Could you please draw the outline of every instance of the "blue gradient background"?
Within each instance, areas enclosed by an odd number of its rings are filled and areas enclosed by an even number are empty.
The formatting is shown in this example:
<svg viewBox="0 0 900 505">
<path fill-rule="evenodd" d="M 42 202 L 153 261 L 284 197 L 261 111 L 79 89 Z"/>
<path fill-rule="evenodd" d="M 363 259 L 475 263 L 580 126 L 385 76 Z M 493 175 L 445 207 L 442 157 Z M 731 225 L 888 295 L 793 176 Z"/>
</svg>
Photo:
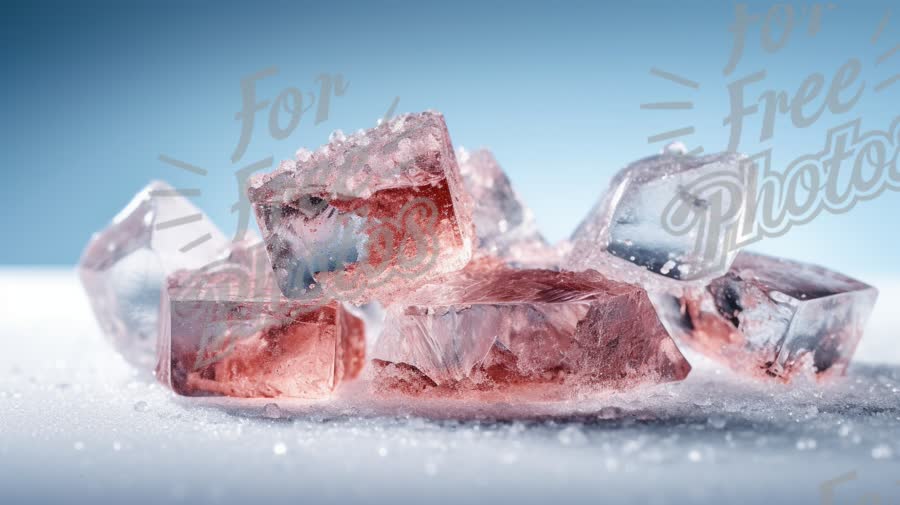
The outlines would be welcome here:
<svg viewBox="0 0 900 505">
<path fill-rule="evenodd" d="M 233 171 L 262 157 L 289 158 L 299 146 L 315 147 L 325 142 L 332 128 L 349 131 L 372 126 L 399 95 L 398 113 L 434 108 L 445 113 L 455 146 L 491 147 L 551 240 L 566 238 L 603 191 L 611 175 L 630 161 L 659 151 L 661 144 L 648 145 L 647 136 L 692 124 L 698 133 L 684 139 L 690 148 L 701 144 L 709 151 L 725 149 L 729 132 L 721 123 L 728 112 L 727 82 L 765 68 L 769 77 L 747 93 L 752 99 L 767 88 L 794 91 L 808 74 L 821 71 L 828 80 L 848 57 L 861 58 L 867 90 L 856 108 L 838 117 L 827 111 L 813 127 L 797 130 L 786 116 L 778 116 L 774 141 L 758 144 L 759 115 L 749 121 L 740 150 L 752 152 L 773 146 L 777 165 L 823 148 L 826 129 L 861 116 L 867 129 L 885 129 L 897 113 L 900 84 L 875 95 L 873 85 L 900 71 L 900 53 L 876 68 L 875 59 L 900 41 L 900 10 L 894 2 L 843 2 L 825 13 L 819 35 L 807 35 L 808 13 L 797 3 L 797 18 L 789 43 L 774 55 L 760 49 L 760 24 L 751 27 L 743 59 L 731 76 L 722 73 L 732 47 L 733 2 L 564 2 L 549 3 L 501 2 L 253 2 L 166 2 L 4 3 L 2 21 L 4 76 L 2 83 L 3 182 L 0 192 L 6 210 L 0 216 L 4 237 L 0 264 L 75 264 L 91 232 L 100 228 L 150 179 L 163 179 L 178 187 L 200 187 L 204 194 L 194 199 L 226 232 L 233 233 L 238 217 L 229 211 L 238 194 Z M 889 192 L 843 216 L 827 216 L 757 248 L 770 252 L 826 264 L 858 276 L 897 272 L 899 194 Z M 258 114 L 252 143 L 238 165 L 229 160 L 239 138 L 240 79 L 274 65 L 280 72 L 258 83 L 257 98 L 272 100 L 289 85 L 318 95 L 318 74 L 341 72 L 351 84 L 343 97 L 332 97 L 329 120 L 316 126 L 309 112 L 289 138 L 275 141 L 268 132 L 265 113 Z M 649 75 L 651 66 L 671 71 L 702 83 L 697 91 Z M 693 111 L 641 111 L 642 102 L 693 100 Z M 204 178 L 159 162 L 160 153 L 209 169 Z M 889 4 L 897 11 L 875 45 L 870 39 Z M 751 12 L 764 14 L 770 3 L 751 2 Z"/>
</svg>

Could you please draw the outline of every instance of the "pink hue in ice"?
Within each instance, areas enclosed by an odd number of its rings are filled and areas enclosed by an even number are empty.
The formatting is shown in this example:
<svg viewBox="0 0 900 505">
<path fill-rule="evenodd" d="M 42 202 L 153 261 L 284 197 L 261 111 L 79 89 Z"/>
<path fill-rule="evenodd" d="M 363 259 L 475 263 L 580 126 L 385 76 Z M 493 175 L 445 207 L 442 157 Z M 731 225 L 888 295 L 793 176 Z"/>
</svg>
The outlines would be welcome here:
<svg viewBox="0 0 900 505">
<path fill-rule="evenodd" d="M 801 374 L 815 374 L 819 378 L 844 374 L 859 341 L 877 297 L 877 291 L 874 287 L 819 266 L 741 251 L 726 275 L 712 281 L 707 288 L 689 291 L 680 299 L 670 295 L 653 295 L 662 320 L 673 335 L 698 351 L 740 372 L 759 378 L 774 378 L 786 382 Z"/>
<path fill-rule="evenodd" d="M 306 299 L 324 296 L 361 303 L 373 300 L 387 301 L 441 274 L 463 268 L 471 257 L 473 234 L 470 203 L 463 187 L 449 135 L 442 115 L 433 111 L 402 116 L 369 130 L 346 137 L 336 131 L 330 143 L 314 152 L 300 151 L 295 161 L 284 162 L 275 172 L 252 178 L 248 192 L 282 292 L 290 298 Z"/>
<path fill-rule="evenodd" d="M 558 248 L 550 246 L 539 232 L 533 214 L 513 188 L 509 178 L 490 151 L 486 149 L 480 149 L 470 152 L 461 147 L 456 154 L 465 187 L 473 199 L 473 219 L 478 242 L 478 253 L 499 257 L 512 266 L 524 268 L 545 268 L 558 269 L 563 256 Z"/>
<path fill-rule="evenodd" d="M 385 327 L 373 353 L 376 375 L 374 386 L 379 391 L 398 391 L 410 394 L 463 395 L 474 394 L 532 400 L 574 398 L 637 385 L 682 380 L 691 369 L 659 321 L 644 289 L 611 281 L 592 270 L 579 273 L 544 270 L 513 270 L 497 262 L 475 261 L 463 271 L 445 276 L 439 283 L 427 285 L 388 309 Z"/>
<path fill-rule="evenodd" d="M 290 397 L 315 399 L 327 397 L 341 382 L 359 375 L 364 361 L 365 344 L 363 322 L 347 312 L 339 302 L 301 302 L 284 298 L 275 285 L 263 247 L 259 245 L 234 250 L 229 259 L 197 271 L 179 271 L 168 278 L 168 288 L 163 295 L 157 377 L 179 394 L 195 396 L 222 395 L 245 397 Z"/>
</svg>

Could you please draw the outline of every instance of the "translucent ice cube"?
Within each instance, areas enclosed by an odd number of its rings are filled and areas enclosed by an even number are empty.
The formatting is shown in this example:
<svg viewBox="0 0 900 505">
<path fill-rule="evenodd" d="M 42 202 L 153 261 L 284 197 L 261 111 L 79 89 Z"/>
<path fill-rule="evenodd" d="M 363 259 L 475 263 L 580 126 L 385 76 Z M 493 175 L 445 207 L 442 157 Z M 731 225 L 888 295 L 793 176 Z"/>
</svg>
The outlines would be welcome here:
<svg viewBox="0 0 900 505">
<path fill-rule="evenodd" d="M 79 275 L 101 329 L 128 361 L 144 369 L 150 369 L 155 362 L 160 294 L 166 275 L 180 268 L 197 268 L 213 260 L 226 248 L 228 241 L 207 217 L 169 185 L 163 182 L 153 182 L 139 192 L 106 228 L 92 237 L 79 262 Z"/>
<path fill-rule="evenodd" d="M 862 335 L 878 294 L 875 288 L 856 280 L 818 266 L 741 251 L 726 275 L 712 281 L 708 287 L 689 290 L 681 297 L 655 293 L 652 298 L 667 329 L 680 341 L 736 370 L 758 377 L 773 377 L 789 382 L 794 375 L 806 372 L 814 373 L 821 377 L 844 373 Z"/>
<path fill-rule="evenodd" d="M 655 284 L 672 285 L 687 282 L 702 283 L 726 272 L 738 250 L 733 247 L 736 224 L 743 214 L 745 186 L 743 168 L 745 158 L 741 155 L 728 153 L 697 157 L 671 150 L 630 164 L 615 176 L 608 190 L 572 235 L 573 248 L 563 266 L 577 270 L 594 268 L 613 278 L 639 283 L 652 290 Z"/>
</svg>

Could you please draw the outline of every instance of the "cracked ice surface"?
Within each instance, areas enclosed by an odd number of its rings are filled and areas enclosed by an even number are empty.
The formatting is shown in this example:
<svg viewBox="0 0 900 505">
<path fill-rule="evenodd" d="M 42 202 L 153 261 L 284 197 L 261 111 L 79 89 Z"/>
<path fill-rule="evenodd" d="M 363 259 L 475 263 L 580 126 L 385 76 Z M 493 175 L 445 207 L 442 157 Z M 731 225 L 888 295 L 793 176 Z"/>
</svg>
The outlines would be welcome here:
<svg viewBox="0 0 900 505">
<path fill-rule="evenodd" d="M 438 283 L 426 285 L 388 309 L 384 330 L 372 355 L 377 372 L 374 387 L 379 393 L 400 393 L 429 396 L 446 394 L 484 403 L 533 401 L 537 399 L 582 398 L 647 384 L 683 380 L 691 369 L 657 317 L 646 292 L 637 286 L 610 281 L 594 271 L 576 273 L 534 269 L 517 270 L 498 264 L 498 260 L 476 260 L 461 271 L 444 276 Z"/>
<path fill-rule="evenodd" d="M 900 279 L 881 279 L 881 299 L 846 379 L 820 388 L 801 383 L 795 387 L 745 381 L 692 354 L 693 373 L 684 382 L 615 396 L 600 403 L 569 405 L 575 413 L 560 414 L 557 406 L 532 406 L 522 413 L 516 405 L 498 405 L 431 419 L 420 416 L 439 404 L 385 415 L 393 406 L 369 403 L 364 410 L 349 410 L 348 403 L 359 390 L 345 389 L 338 403 L 326 409 L 320 404 L 267 405 L 271 400 L 234 403 L 226 410 L 175 397 L 151 379 L 140 376 L 104 342 L 73 272 L 0 271 L 0 304 L 6 308 L 0 343 L 8 351 L 0 356 L 0 494 L 12 503 L 82 502 L 173 503 L 379 503 L 427 499 L 429 503 L 469 503 L 478 500 L 514 500 L 519 503 L 778 503 L 821 504 L 823 484 L 833 481 L 835 504 L 856 503 L 876 493 L 884 504 L 900 502 L 900 353 L 894 343 L 900 319 L 893 308 L 900 299 Z M 54 306 L 54 317 L 46 317 L 47 306 Z"/>
</svg>

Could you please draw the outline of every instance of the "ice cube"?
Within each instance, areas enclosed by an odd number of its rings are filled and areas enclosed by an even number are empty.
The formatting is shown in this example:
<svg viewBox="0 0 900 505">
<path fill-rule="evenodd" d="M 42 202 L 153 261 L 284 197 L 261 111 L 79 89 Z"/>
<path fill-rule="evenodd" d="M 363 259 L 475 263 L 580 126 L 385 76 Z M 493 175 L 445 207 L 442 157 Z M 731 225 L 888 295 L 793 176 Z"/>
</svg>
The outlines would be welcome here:
<svg viewBox="0 0 900 505">
<path fill-rule="evenodd" d="M 726 153 L 697 157 L 674 151 L 667 151 L 660 155 L 649 157 L 631 164 L 616 175 L 607 191 L 572 235 L 573 249 L 564 262 L 564 267 L 576 270 L 594 268 L 615 279 L 639 283 L 652 290 L 666 286 L 682 286 L 689 283 L 701 285 L 727 271 L 737 252 L 735 237 L 738 222 L 743 215 L 745 202 L 744 155 Z"/>
<path fill-rule="evenodd" d="M 471 259 L 473 235 L 470 202 L 462 184 L 456 160 L 442 114 L 426 112 L 401 116 L 369 130 L 345 137 L 336 135 L 330 143 L 302 159 L 283 163 L 275 172 L 252 178 L 248 192 L 281 289 L 288 298 L 313 299 L 323 296 L 360 303 L 376 300 L 385 302 L 441 274 L 462 268 Z"/>
<path fill-rule="evenodd" d="M 482 393 L 525 400 L 572 398 L 647 384 L 684 379 L 691 369 L 657 318 L 645 291 L 639 287 L 611 281 L 594 271 L 575 273 L 536 269 L 514 270 L 497 261 L 474 261 L 463 271 L 445 276 L 440 282 L 422 287 L 406 299 L 389 307 L 384 329 L 373 354 L 377 374 L 374 382 L 376 390 L 435 395 L 464 395 Z"/>
<path fill-rule="evenodd" d="M 157 378 L 180 394 L 194 396 L 221 395 L 244 397 L 287 397 L 316 399 L 328 397 L 342 382 L 358 375 L 363 366 L 365 347 L 363 322 L 347 311 L 341 303 L 333 300 L 299 301 L 285 298 L 277 288 L 263 244 L 246 244 L 237 247 L 227 259 L 198 270 L 182 270 L 171 275 L 163 296 Z"/>
<path fill-rule="evenodd" d="M 92 237 L 79 262 L 79 275 L 101 329 L 123 356 L 134 365 L 149 370 L 155 363 L 160 296 L 166 275 L 180 268 L 198 268 L 214 260 L 228 246 L 228 241 L 206 216 L 173 188 L 164 182 L 152 182 L 138 193 L 106 228 Z"/>
<path fill-rule="evenodd" d="M 652 298 L 666 327 L 678 340 L 742 373 L 752 376 L 776 378 L 788 382 L 797 374 L 814 373 L 821 378 L 844 373 L 862 335 L 878 294 L 875 288 L 854 279 L 818 266 L 744 251 L 739 254 L 727 274 L 712 281 L 708 287 L 689 290 L 681 298 L 666 294 L 653 294 Z"/>
</svg>

